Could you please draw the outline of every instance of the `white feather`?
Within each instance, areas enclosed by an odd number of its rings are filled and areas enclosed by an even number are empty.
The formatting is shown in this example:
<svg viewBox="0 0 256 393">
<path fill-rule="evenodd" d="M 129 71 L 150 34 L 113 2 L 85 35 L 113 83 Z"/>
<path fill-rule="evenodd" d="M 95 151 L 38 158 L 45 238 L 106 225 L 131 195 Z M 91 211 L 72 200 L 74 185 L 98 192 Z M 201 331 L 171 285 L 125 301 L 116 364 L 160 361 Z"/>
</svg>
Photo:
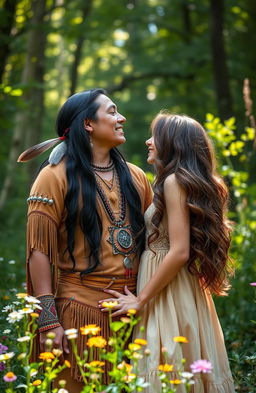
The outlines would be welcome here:
<svg viewBox="0 0 256 393">
<path fill-rule="evenodd" d="M 57 165 L 62 159 L 66 153 L 67 149 L 67 146 L 65 142 L 63 141 L 54 148 L 51 153 L 48 160 L 50 165 Z"/>
</svg>

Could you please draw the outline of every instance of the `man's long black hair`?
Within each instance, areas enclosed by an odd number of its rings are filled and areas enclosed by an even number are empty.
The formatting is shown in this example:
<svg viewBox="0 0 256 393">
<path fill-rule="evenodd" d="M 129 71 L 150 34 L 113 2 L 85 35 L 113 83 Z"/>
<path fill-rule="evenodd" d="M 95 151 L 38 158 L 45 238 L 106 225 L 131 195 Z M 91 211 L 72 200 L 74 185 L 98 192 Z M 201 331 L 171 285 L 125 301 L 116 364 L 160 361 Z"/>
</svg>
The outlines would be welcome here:
<svg viewBox="0 0 256 393">
<path fill-rule="evenodd" d="M 66 225 L 67 235 L 67 250 L 73 263 L 73 269 L 75 272 L 76 262 L 73 254 L 75 247 L 75 231 L 78 220 L 86 240 L 89 247 L 89 267 L 83 271 L 81 275 L 93 272 L 100 263 L 100 247 L 102 235 L 102 223 L 97 210 L 96 201 L 96 182 L 94 173 L 91 166 L 92 158 L 92 150 L 90 144 L 89 136 L 84 127 L 84 120 L 87 119 L 97 121 L 97 112 L 99 105 L 95 100 L 101 94 L 106 94 L 104 90 L 100 89 L 93 89 L 72 95 L 64 104 L 61 108 L 58 114 L 56 124 L 57 132 L 59 136 L 63 136 L 66 129 L 70 128 L 65 143 L 67 143 L 66 164 L 66 169 L 68 188 L 65 200 L 65 204 L 67 211 Z M 134 185 L 132 179 L 129 169 L 123 157 L 116 147 L 110 150 L 110 155 L 113 160 L 120 182 L 121 191 L 125 196 L 128 207 L 130 221 L 136 241 L 138 257 L 144 249 L 145 237 L 145 231 L 144 220 L 141 210 L 141 202 L 139 194 Z M 80 194 L 82 197 L 82 208 L 78 202 Z"/>
</svg>

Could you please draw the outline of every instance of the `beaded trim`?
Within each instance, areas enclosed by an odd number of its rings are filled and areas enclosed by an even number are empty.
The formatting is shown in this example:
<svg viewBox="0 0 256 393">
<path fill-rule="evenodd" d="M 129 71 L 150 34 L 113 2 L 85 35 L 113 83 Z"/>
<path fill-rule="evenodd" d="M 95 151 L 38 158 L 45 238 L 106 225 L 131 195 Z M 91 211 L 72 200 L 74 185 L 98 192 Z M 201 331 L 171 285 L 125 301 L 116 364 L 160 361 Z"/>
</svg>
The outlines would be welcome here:
<svg viewBox="0 0 256 393">
<path fill-rule="evenodd" d="M 40 333 L 60 326 L 55 305 L 54 296 L 51 294 L 47 295 L 45 295 L 37 296 L 37 299 L 41 302 L 40 304 L 42 308 L 39 313 L 38 324 L 39 331 Z"/>
<path fill-rule="evenodd" d="M 124 195 L 121 191 L 120 188 L 120 184 L 119 180 L 118 175 L 114 169 L 114 175 L 116 180 L 118 192 L 118 198 L 119 202 L 120 214 L 118 219 L 116 219 L 113 211 L 111 207 L 108 199 L 105 193 L 96 177 L 96 187 L 104 208 L 112 224 L 117 225 L 115 226 L 121 227 L 123 226 L 126 215 L 126 200 Z"/>
<path fill-rule="evenodd" d="M 108 166 L 98 166 L 94 164 L 91 164 L 93 169 L 96 171 L 101 172 L 106 172 L 110 171 L 114 169 L 114 163 L 112 159 L 110 163 Z"/>
<path fill-rule="evenodd" d="M 28 198 L 27 199 L 27 203 L 38 202 L 45 204 L 52 205 L 54 204 L 54 200 L 51 198 L 44 197 L 43 195 L 37 196 L 39 195 L 32 195 Z"/>
</svg>

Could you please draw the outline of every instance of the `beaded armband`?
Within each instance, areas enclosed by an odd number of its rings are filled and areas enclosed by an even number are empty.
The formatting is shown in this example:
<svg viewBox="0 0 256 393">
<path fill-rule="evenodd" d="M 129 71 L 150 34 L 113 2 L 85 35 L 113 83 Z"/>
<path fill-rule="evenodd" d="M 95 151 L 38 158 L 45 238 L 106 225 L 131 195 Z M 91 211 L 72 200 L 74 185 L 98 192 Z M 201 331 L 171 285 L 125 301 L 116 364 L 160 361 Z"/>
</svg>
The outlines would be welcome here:
<svg viewBox="0 0 256 393">
<path fill-rule="evenodd" d="M 37 299 L 41 301 L 40 305 L 42 308 L 38 320 L 38 328 L 40 333 L 61 326 L 59 322 L 55 305 L 54 297 L 51 293 L 46 295 L 42 295 L 37 297 Z"/>
</svg>

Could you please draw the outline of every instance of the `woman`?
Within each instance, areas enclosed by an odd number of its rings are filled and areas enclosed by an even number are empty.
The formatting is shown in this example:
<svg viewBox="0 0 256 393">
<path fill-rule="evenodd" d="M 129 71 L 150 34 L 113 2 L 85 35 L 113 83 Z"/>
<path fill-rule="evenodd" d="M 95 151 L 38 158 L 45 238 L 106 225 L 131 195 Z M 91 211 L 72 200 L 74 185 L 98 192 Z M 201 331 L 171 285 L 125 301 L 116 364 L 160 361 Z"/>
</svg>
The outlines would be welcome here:
<svg viewBox="0 0 256 393">
<path fill-rule="evenodd" d="M 131 164 L 127 164 L 116 147 L 125 142 L 123 127 L 126 120 L 117 110 L 116 106 L 103 90 L 95 89 L 73 95 L 65 103 L 58 114 L 56 126 L 59 137 L 30 148 L 19 157 L 19 161 L 27 161 L 56 143 L 62 141 L 53 151 L 46 166 L 39 173 L 32 187 L 28 202 L 27 250 L 28 282 L 28 291 L 39 298 L 43 309 L 39 318 L 40 346 L 41 351 L 46 350 L 45 342 L 47 333 L 51 331 L 55 333 L 54 346 L 64 351 L 65 358 L 71 362 L 71 379 L 67 369 L 59 378 L 68 380 L 66 388 L 73 393 L 82 391 L 82 383 L 74 357 L 70 352 L 64 330 L 71 328 L 79 328 L 88 324 L 98 324 L 101 328 L 101 335 L 108 339 L 109 333 L 108 316 L 101 313 L 97 306 L 98 301 L 107 297 L 103 290 L 110 287 L 122 292 L 125 284 L 135 294 L 139 256 L 144 247 L 144 212 L 152 201 L 151 188 L 142 170 Z M 86 339 L 79 335 L 77 341 L 80 357 L 86 347 Z"/>
<path fill-rule="evenodd" d="M 142 256 L 140 264 L 137 287 L 138 297 L 134 296 L 126 287 L 126 296 L 111 290 L 105 290 L 119 299 L 113 316 L 118 316 L 131 308 L 138 309 L 141 319 L 134 332 L 134 337 L 140 336 L 140 326 L 145 326 L 145 334 L 150 352 L 150 356 L 139 361 L 139 370 L 145 370 L 145 377 L 151 384 L 146 392 L 155 393 L 161 391 L 158 375 L 158 365 L 166 362 L 175 366 L 181 365 L 182 357 L 186 359 L 185 370 L 190 371 L 190 365 L 196 360 L 205 359 L 211 362 L 213 368 L 210 374 L 196 374 L 193 392 L 200 393 L 234 393 L 234 388 L 225 348 L 223 336 L 211 295 L 224 295 L 228 287 L 227 276 L 230 271 L 228 264 L 228 251 L 230 244 L 230 229 L 225 216 L 227 207 L 228 193 L 223 181 L 216 172 L 213 148 L 205 131 L 199 123 L 189 117 L 160 113 L 152 122 L 152 136 L 146 143 L 149 151 L 148 162 L 155 165 L 156 173 L 154 188 L 154 201 L 145 214 L 147 233 L 147 247 Z M 176 335 L 188 338 L 188 343 L 181 346 L 172 340 Z M 180 385 L 178 392 L 185 392 L 184 385 Z M 178 374 L 174 372 L 171 379 L 178 378 Z M 165 346 L 165 361 L 161 350 Z"/>
</svg>

